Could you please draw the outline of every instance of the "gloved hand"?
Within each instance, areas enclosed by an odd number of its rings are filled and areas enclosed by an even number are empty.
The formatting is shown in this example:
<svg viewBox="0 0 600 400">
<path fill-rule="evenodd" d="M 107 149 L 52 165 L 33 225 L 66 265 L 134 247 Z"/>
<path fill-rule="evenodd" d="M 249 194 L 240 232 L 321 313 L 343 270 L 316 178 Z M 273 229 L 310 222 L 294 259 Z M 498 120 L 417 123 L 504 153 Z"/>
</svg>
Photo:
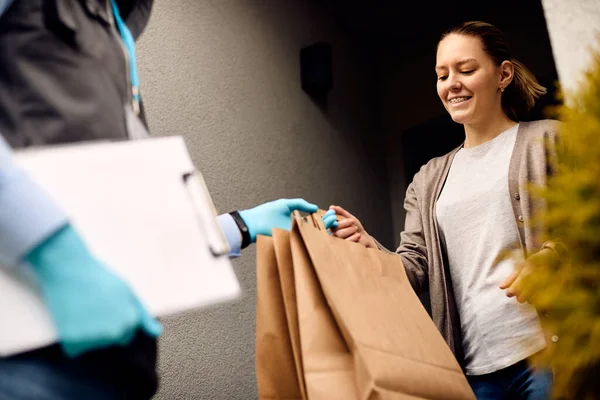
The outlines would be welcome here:
<svg viewBox="0 0 600 400">
<path fill-rule="evenodd" d="M 290 214 L 296 210 L 308 213 L 313 213 L 318 210 L 318 206 L 307 202 L 303 199 L 280 199 L 272 202 L 265 203 L 254 208 L 247 210 L 240 211 L 239 213 L 247 226 L 250 234 L 252 243 L 256 242 L 256 235 L 262 235 L 271 236 L 273 227 L 287 230 L 291 230 L 291 219 Z"/>
<path fill-rule="evenodd" d="M 26 257 L 39 281 L 44 299 L 57 329 L 60 342 L 65 353 L 72 358 L 89 351 L 115 345 L 126 345 L 132 340 L 139 329 L 152 337 L 158 336 L 162 330 L 161 326 L 145 309 L 127 285 L 92 256 L 79 236 L 72 227 L 67 225 L 29 253 Z"/>
<path fill-rule="evenodd" d="M 333 229 L 338 227 L 337 216 L 335 210 L 330 208 L 323 216 L 322 218 L 324 225 L 326 229 Z"/>
</svg>

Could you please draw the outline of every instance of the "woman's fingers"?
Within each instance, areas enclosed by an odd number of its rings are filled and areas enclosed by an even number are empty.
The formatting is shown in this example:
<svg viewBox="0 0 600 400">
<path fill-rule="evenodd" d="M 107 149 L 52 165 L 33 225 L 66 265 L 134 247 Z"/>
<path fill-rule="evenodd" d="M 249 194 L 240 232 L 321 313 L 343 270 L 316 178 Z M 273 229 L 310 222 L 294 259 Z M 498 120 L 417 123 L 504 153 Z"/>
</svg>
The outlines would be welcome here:
<svg viewBox="0 0 600 400">
<path fill-rule="evenodd" d="M 333 205 L 329 208 L 335 210 L 336 215 L 340 215 L 347 218 L 353 218 L 353 215 L 348 212 L 348 211 L 341 207 L 339 206 Z"/>
<path fill-rule="evenodd" d="M 347 228 L 352 226 L 356 226 L 355 221 L 352 219 L 348 218 L 344 218 L 338 221 L 338 223 L 337 230 Z"/>
<path fill-rule="evenodd" d="M 359 242 L 362 236 L 360 233 L 356 233 L 351 236 L 347 238 L 346 239 L 346 240 L 354 242 Z"/>
<path fill-rule="evenodd" d="M 513 283 L 506 289 L 506 293 L 507 297 L 517 297 L 522 294 L 521 293 L 522 279 L 522 275 L 519 275 Z"/>
<path fill-rule="evenodd" d="M 344 239 L 348 238 L 357 233 L 358 229 L 358 228 L 354 226 L 349 226 L 351 227 L 343 228 L 344 229 L 337 228 L 333 234 L 335 236 Z"/>
<path fill-rule="evenodd" d="M 339 206 L 332 205 L 326 215 L 329 223 L 331 216 L 331 211 L 333 210 L 337 216 L 341 217 L 337 222 L 337 227 L 331 229 L 333 236 L 358 243 L 364 238 L 366 233 L 359 220 L 346 210 Z M 368 247 L 370 246 L 364 244 Z"/>
<path fill-rule="evenodd" d="M 508 289 L 515 281 L 518 277 L 520 273 L 520 269 L 517 270 L 514 270 L 500 286 L 499 285 L 500 289 Z"/>
</svg>

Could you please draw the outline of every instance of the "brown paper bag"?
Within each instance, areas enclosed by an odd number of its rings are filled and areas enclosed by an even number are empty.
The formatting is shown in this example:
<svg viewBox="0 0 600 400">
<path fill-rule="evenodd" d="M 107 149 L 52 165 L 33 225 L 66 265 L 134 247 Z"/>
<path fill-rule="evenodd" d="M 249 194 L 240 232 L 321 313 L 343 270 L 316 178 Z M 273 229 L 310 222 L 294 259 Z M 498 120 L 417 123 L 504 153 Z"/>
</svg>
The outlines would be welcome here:
<svg viewBox="0 0 600 400">
<path fill-rule="evenodd" d="M 399 257 L 330 236 L 324 229 L 320 217 L 310 216 L 303 220 L 299 213 L 295 213 L 294 233 L 300 231 L 302 239 L 292 233 L 292 249 L 302 247 L 310 256 L 310 260 L 306 260 L 303 270 L 308 270 L 310 265 L 314 267 L 324 295 L 353 357 L 356 386 L 360 399 L 433 399 L 446 400 L 476 399 L 458 363 L 411 287 Z M 332 322 L 313 319 L 309 327 L 321 324 L 329 326 Z M 305 347 L 303 332 L 303 320 L 300 314 L 300 328 L 303 351 Z M 308 389 L 308 371 L 319 369 L 317 363 L 310 369 L 304 363 Z M 329 397 L 312 396 L 309 390 L 309 400 L 329 399 Z M 303 293 L 297 289 L 299 311 Z M 298 268 L 294 252 L 294 269 Z M 330 348 L 339 344 L 330 343 Z"/>
<path fill-rule="evenodd" d="M 338 330 L 321 290 L 298 229 L 292 233 L 274 228 L 273 239 L 259 235 L 257 242 L 257 298 L 256 321 L 256 369 L 259 399 L 337 399 L 352 400 L 357 398 L 352 356 Z"/>
<path fill-rule="evenodd" d="M 273 239 L 261 235 L 257 239 L 257 291 L 256 314 L 256 373 L 259 399 L 280 399 L 299 400 L 307 398 L 301 392 L 298 380 L 299 375 L 296 369 L 291 341 L 288 329 L 288 324 L 280 282 Z"/>
<path fill-rule="evenodd" d="M 338 328 L 325 299 L 306 248 L 296 224 L 294 224 L 290 238 L 293 262 L 298 321 L 304 378 L 308 400 L 353 400 L 358 399 L 352 356 Z"/>
<path fill-rule="evenodd" d="M 300 392 L 302 399 L 307 400 L 302 362 L 298 316 L 293 263 L 290 239 L 290 232 L 279 229 L 273 229 L 273 238 L 281 288 L 283 295 L 284 307 L 288 326 L 287 326 L 291 344 Z"/>
</svg>

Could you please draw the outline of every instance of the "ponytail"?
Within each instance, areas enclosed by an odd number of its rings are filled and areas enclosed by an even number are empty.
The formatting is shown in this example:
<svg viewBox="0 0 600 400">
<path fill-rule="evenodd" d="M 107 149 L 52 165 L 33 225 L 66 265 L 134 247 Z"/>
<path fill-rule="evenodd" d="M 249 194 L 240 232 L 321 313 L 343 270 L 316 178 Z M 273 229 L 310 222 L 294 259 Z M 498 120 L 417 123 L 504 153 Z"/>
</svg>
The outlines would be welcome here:
<svg viewBox="0 0 600 400">
<path fill-rule="evenodd" d="M 507 116 L 513 121 L 517 122 L 524 118 L 527 114 L 535 105 L 536 100 L 547 93 L 547 89 L 538 83 L 537 79 L 525 65 L 515 59 L 508 60 L 514 65 L 514 75 L 512 83 L 507 86 L 502 96 L 502 107 Z"/>
</svg>

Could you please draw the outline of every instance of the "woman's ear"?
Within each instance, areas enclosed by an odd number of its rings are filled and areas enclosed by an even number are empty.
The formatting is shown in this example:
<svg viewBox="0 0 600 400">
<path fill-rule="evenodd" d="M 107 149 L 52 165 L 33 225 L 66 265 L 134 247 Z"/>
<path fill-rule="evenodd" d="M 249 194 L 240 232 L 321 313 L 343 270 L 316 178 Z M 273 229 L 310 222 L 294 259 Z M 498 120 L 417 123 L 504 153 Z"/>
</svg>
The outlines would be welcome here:
<svg viewBox="0 0 600 400">
<path fill-rule="evenodd" d="M 500 76 L 499 89 L 505 89 L 513 81 L 514 77 L 514 66 L 511 61 L 505 60 L 500 66 Z"/>
</svg>

